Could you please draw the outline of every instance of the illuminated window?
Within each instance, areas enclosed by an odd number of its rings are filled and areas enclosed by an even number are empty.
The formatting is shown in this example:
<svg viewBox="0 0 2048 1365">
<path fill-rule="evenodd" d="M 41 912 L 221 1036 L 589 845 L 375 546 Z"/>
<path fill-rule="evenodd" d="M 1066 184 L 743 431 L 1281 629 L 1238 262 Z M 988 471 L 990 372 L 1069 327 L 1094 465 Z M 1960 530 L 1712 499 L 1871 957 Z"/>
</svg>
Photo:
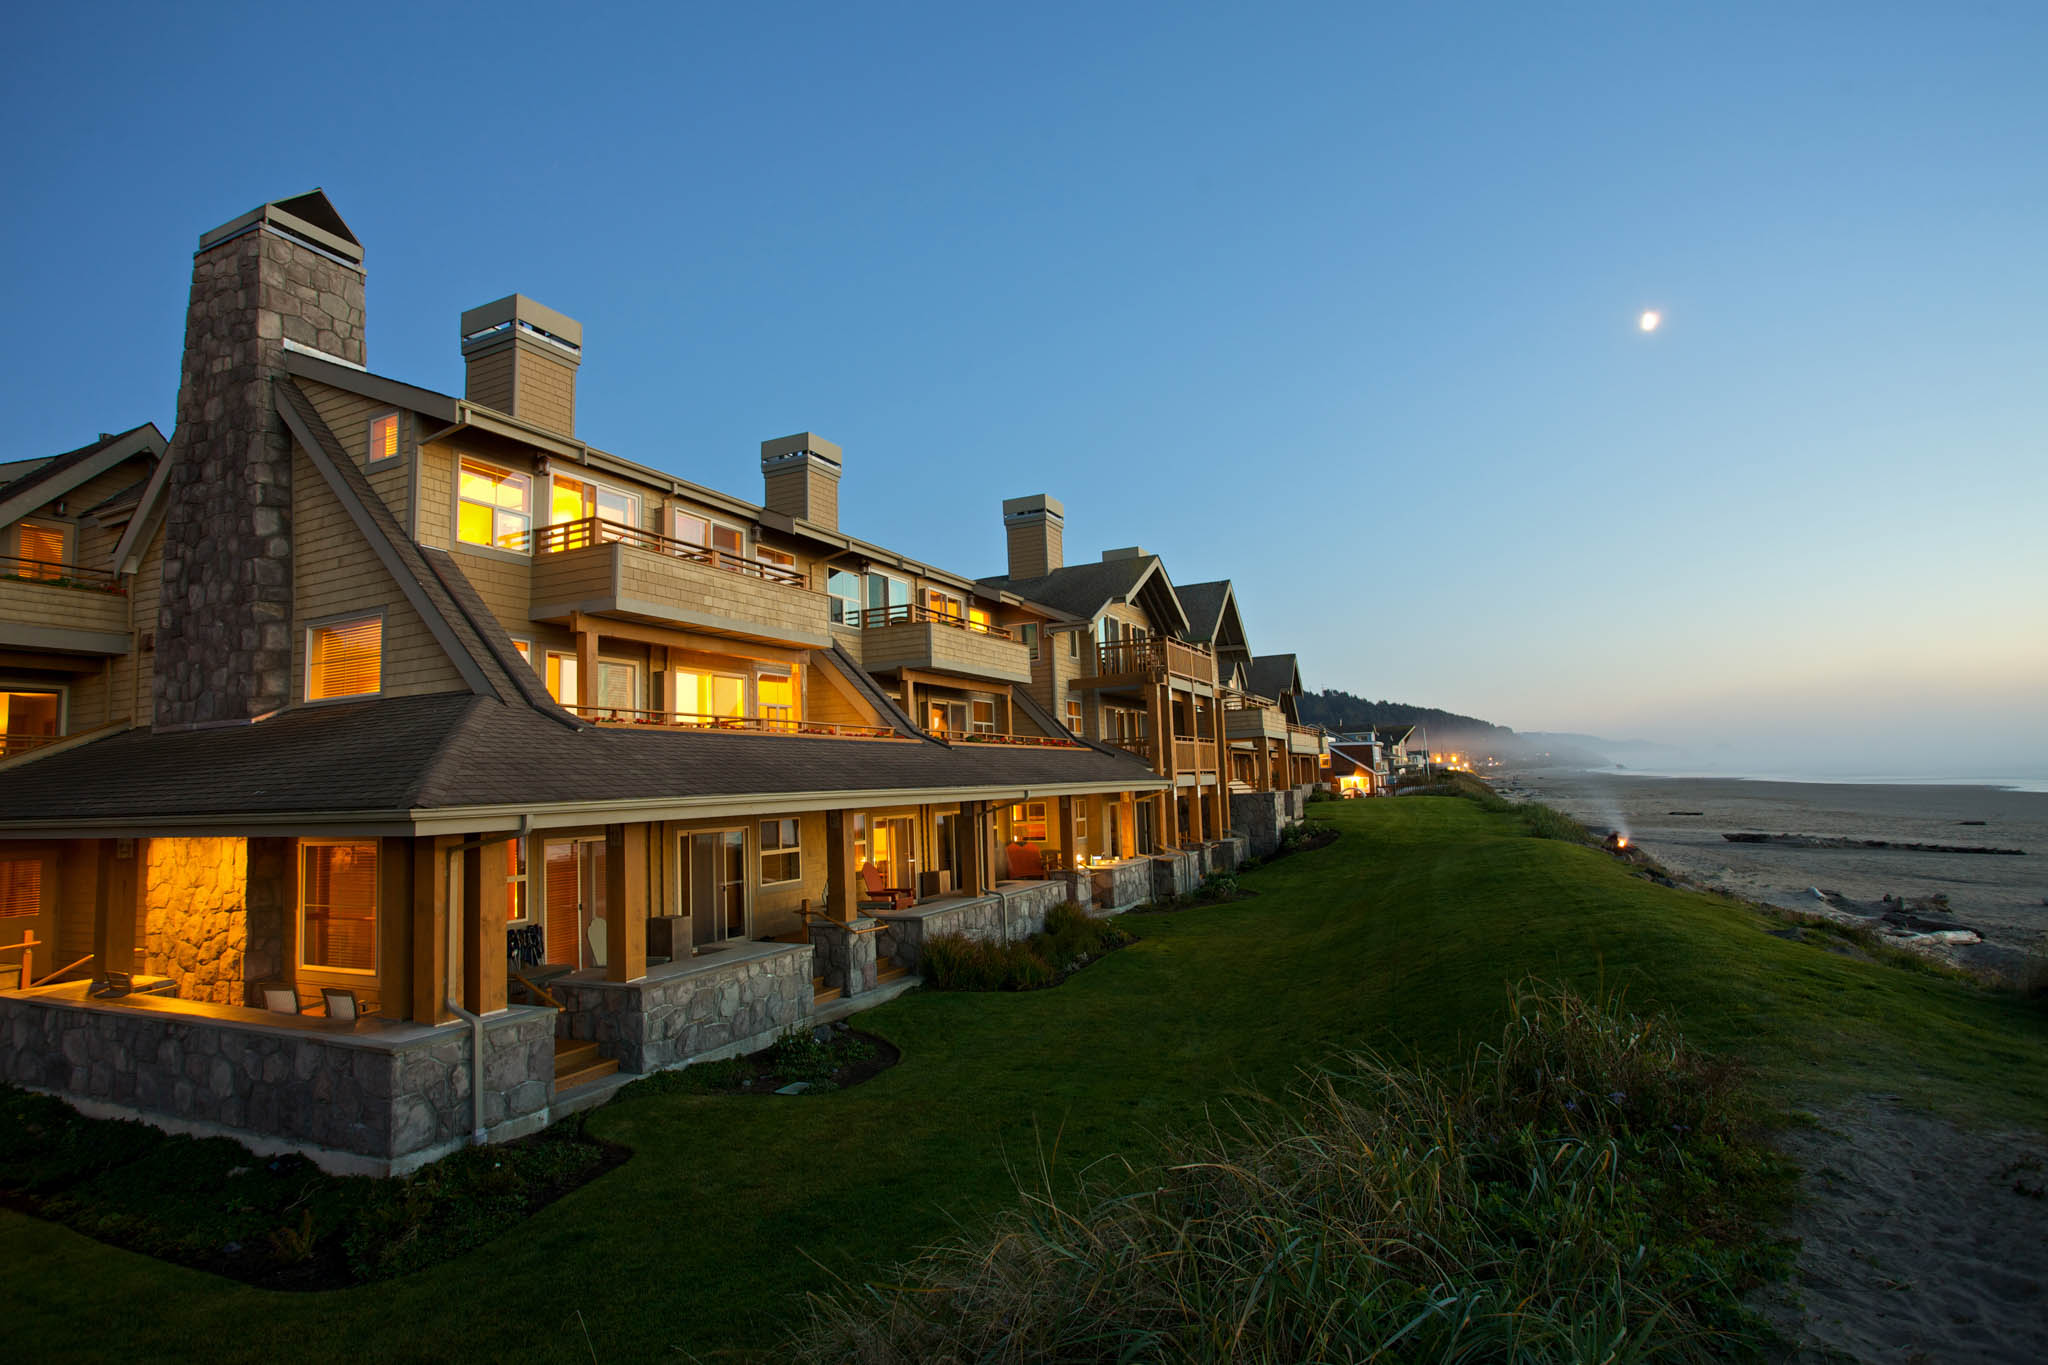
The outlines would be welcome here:
<svg viewBox="0 0 2048 1365">
<path fill-rule="evenodd" d="M 969 606 L 967 610 L 967 621 L 969 629 L 981 633 L 988 633 L 991 623 L 991 618 L 989 613 L 986 609 L 976 606 Z"/>
<path fill-rule="evenodd" d="M 1047 838 L 1046 803 L 1041 800 L 1014 805 L 1011 809 L 1013 839 L 1024 842 L 1044 842 Z"/>
<path fill-rule="evenodd" d="M 970 729 L 973 734 L 996 734 L 994 716 L 993 701 L 976 699 L 971 702 L 971 714 Z"/>
<path fill-rule="evenodd" d="M 0 690 L 0 757 L 44 744 L 58 737 L 61 732 L 63 694 L 56 690 Z"/>
<path fill-rule="evenodd" d="M 937 701 L 928 703 L 928 719 L 927 730 L 934 733 L 960 733 L 966 730 L 966 706 L 960 702 Z"/>
<path fill-rule="evenodd" d="M 11 857 L 0 860 L 0 919 L 33 918 L 41 913 L 43 864 L 40 857 Z"/>
<path fill-rule="evenodd" d="M 923 595 L 925 607 L 933 616 L 954 621 L 964 621 L 963 600 L 955 595 L 934 589 L 926 589 Z"/>
<path fill-rule="evenodd" d="M 306 660 L 306 694 L 308 701 L 375 694 L 381 688 L 381 615 L 372 615 L 347 621 L 309 627 Z"/>
<path fill-rule="evenodd" d="M 527 882 L 527 849 L 525 839 L 515 838 L 509 841 L 507 859 L 508 872 L 506 913 L 508 924 L 525 923 L 530 916 Z"/>
<path fill-rule="evenodd" d="M 1075 699 L 1069 699 L 1066 704 L 1066 724 L 1070 732 L 1077 736 L 1081 735 L 1083 731 L 1083 713 L 1081 700 Z"/>
<path fill-rule="evenodd" d="M 66 576 L 65 565 L 68 541 L 67 528 L 57 524 L 22 522 L 17 527 L 17 557 L 20 562 L 14 567 L 17 576 L 35 579 L 59 579 Z"/>
<path fill-rule="evenodd" d="M 377 845 L 373 841 L 338 843 L 308 843 L 302 846 L 301 895 L 301 963 L 305 966 L 337 971 L 368 973 L 376 971 Z"/>
<path fill-rule="evenodd" d="M 397 458 L 400 452 L 400 416 L 394 412 L 376 418 L 369 424 L 367 448 L 367 463 L 372 464 Z"/>
<path fill-rule="evenodd" d="M 616 489 L 556 472 L 551 479 L 549 497 L 549 524 L 562 524 L 593 518 L 638 529 L 641 515 L 641 500 L 638 494 Z"/>
<path fill-rule="evenodd" d="M 744 718 L 746 682 L 745 676 L 678 670 L 675 675 L 677 718 L 687 723 L 711 724 L 718 720 Z"/>
<path fill-rule="evenodd" d="M 545 671 L 545 684 L 551 696 L 563 705 L 572 706 L 580 703 L 578 668 L 578 662 L 575 655 L 550 651 L 546 656 Z"/>
<path fill-rule="evenodd" d="M 761 675 L 756 681 L 758 715 L 765 720 L 792 724 L 796 720 L 794 684 L 792 677 L 784 675 Z"/>
<path fill-rule="evenodd" d="M 761 563 L 793 571 L 797 568 L 794 555 L 779 550 L 757 545 L 754 556 Z"/>
<path fill-rule="evenodd" d="M 761 883 L 765 885 L 796 881 L 801 878 L 801 856 L 798 818 L 785 818 L 760 822 Z"/>
<path fill-rule="evenodd" d="M 460 460 L 457 515 L 458 541 L 467 544 L 524 552 L 532 518 L 531 477 L 464 457 Z"/>
<path fill-rule="evenodd" d="M 522 660 L 532 667 L 533 661 L 533 647 L 531 641 L 515 638 L 511 641 Z"/>
</svg>

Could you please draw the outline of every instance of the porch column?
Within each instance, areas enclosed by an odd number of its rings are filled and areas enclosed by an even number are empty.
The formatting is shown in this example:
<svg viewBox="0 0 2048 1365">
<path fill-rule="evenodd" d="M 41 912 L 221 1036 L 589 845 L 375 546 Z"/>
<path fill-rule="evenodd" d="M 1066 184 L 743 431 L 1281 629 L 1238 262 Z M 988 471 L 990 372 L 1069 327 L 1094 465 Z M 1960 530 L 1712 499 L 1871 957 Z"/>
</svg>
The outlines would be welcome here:
<svg viewBox="0 0 2048 1365">
<path fill-rule="evenodd" d="M 507 1001 L 505 930 L 509 894 L 510 842 L 502 840 L 464 850 L 462 892 L 463 1006 L 472 1013 L 483 1014 L 505 1008 Z"/>
<path fill-rule="evenodd" d="M 1153 764 L 1154 771 L 1163 776 L 1173 776 L 1172 720 L 1171 709 L 1163 684 L 1146 688 L 1146 707 L 1151 740 L 1154 749 Z"/>
<path fill-rule="evenodd" d="M 1160 851 L 1177 847 L 1179 843 L 1172 790 L 1168 789 L 1155 793 L 1152 798 L 1155 809 L 1155 841 Z"/>
<path fill-rule="evenodd" d="M 1206 822 L 1203 808 L 1204 802 L 1198 777 L 1198 785 L 1186 789 L 1189 814 L 1189 832 L 1191 841 L 1198 845 L 1206 840 L 1205 828 Z"/>
<path fill-rule="evenodd" d="M 1076 836 L 1074 818 L 1074 797 L 1061 795 L 1056 802 L 1056 816 L 1061 849 L 1070 868 L 1077 866 L 1075 859 L 1075 846 Z"/>
<path fill-rule="evenodd" d="M 592 707 L 597 703 L 598 635 L 593 629 L 579 629 L 576 634 L 577 650 L 577 685 L 575 706 Z"/>
<path fill-rule="evenodd" d="M 842 810 L 831 810 L 826 813 L 826 862 L 827 892 L 825 912 L 829 918 L 844 923 L 854 920 L 857 901 L 852 882 L 856 874 L 852 850 L 852 823 L 848 813 Z"/>
<path fill-rule="evenodd" d="M 643 823 L 607 825 L 605 830 L 606 872 L 605 904 L 607 979 L 616 982 L 636 981 L 646 976 L 647 864 L 647 826 Z"/>
<path fill-rule="evenodd" d="M 959 890 L 966 896 L 982 896 L 991 889 L 992 881 L 988 874 L 988 851 L 989 842 L 987 804 L 982 802 L 962 803 L 961 812 L 968 837 L 960 841 L 960 846 L 956 849 L 960 878 Z"/>
<path fill-rule="evenodd" d="M 448 849 L 453 841 L 445 837 L 413 839 L 412 950 L 411 1019 L 422 1024 L 439 1024 L 453 1018 L 446 1008 L 446 985 L 448 969 Z"/>
</svg>

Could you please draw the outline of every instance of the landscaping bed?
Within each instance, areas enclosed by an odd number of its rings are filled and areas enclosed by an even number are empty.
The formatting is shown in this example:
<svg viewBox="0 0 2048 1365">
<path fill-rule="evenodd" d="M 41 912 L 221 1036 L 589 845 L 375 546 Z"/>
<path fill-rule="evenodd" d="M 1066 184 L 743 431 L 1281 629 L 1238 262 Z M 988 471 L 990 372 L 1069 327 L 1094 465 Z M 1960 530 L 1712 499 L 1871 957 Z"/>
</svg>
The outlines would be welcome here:
<svg viewBox="0 0 2048 1365">
<path fill-rule="evenodd" d="M 1090 963 L 1135 941 L 1136 937 L 1109 921 L 1095 918 L 1071 901 L 1048 912 L 1045 930 L 1025 940 L 1006 943 L 972 939 L 958 934 L 937 935 L 924 943 L 919 965 L 929 987 L 944 991 L 1035 990 L 1055 986 Z"/>
<path fill-rule="evenodd" d="M 56 1222 L 112 1245 L 270 1289 L 324 1290 L 383 1279 L 435 1264 L 483 1242 L 624 1161 L 628 1150 L 587 1137 L 580 1114 L 517 1142 L 461 1150 L 401 1180 L 334 1176 L 298 1155 L 265 1158 L 230 1140 L 171 1135 L 141 1122 L 87 1118 L 56 1098 L 0 1086 L 0 1205 Z"/>
</svg>

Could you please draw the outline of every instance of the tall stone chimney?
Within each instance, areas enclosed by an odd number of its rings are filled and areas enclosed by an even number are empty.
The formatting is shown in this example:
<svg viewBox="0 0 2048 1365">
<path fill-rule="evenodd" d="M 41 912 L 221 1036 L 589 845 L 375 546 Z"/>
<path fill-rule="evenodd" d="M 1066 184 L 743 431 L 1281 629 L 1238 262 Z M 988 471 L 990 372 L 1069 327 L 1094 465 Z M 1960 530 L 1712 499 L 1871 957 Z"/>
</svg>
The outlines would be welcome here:
<svg viewBox="0 0 2048 1365">
<path fill-rule="evenodd" d="M 1063 566 L 1063 504 L 1046 494 L 1003 500 L 1002 509 L 1007 541 L 1008 576 L 1013 579 L 1028 579 L 1041 577 Z"/>
<path fill-rule="evenodd" d="M 194 261 L 175 432 L 170 448 L 161 598 L 155 630 L 154 715 L 157 726 L 252 719 L 291 701 L 293 566 L 291 439 L 274 405 L 273 390 L 287 345 L 360 366 L 365 358 L 363 248 L 321 190 L 296 197 L 267 203 L 201 236 Z"/>
<path fill-rule="evenodd" d="M 581 356 L 581 324 L 517 293 L 462 313 L 461 344 L 467 370 L 465 397 L 470 401 L 496 409 L 559 435 L 575 436 L 575 384 Z"/>
<path fill-rule="evenodd" d="M 761 443 L 761 466 L 764 477 L 764 506 L 768 509 L 836 532 L 838 524 L 838 489 L 842 471 L 841 447 L 813 433 L 805 432 Z"/>
</svg>

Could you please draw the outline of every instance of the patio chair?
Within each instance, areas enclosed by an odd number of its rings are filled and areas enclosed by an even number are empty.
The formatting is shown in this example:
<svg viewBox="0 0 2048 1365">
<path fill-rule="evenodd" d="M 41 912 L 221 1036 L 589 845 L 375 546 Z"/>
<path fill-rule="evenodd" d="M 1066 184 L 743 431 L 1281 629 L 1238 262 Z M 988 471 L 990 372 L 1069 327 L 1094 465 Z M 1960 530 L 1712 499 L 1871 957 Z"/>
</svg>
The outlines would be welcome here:
<svg viewBox="0 0 2048 1365">
<path fill-rule="evenodd" d="M 886 886 L 886 880 L 879 868 L 870 865 L 860 869 L 868 900 L 878 902 L 887 901 L 892 909 L 905 909 L 916 904 L 916 896 L 907 888 Z"/>
<path fill-rule="evenodd" d="M 128 972 L 108 970 L 93 981 L 87 993 L 94 998 L 118 998 L 130 994 L 133 989 L 132 974 Z"/>
<path fill-rule="evenodd" d="M 262 996 L 264 1009 L 269 1012 L 292 1015 L 301 1014 L 300 1004 L 296 989 L 289 986 L 267 986 L 262 988 Z"/>
<path fill-rule="evenodd" d="M 1005 846 L 1005 853 L 1009 878 L 1013 880 L 1040 880 L 1043 874 L 1043 859 L 1039 851 L 1023 843 L 1012 843 Z"/>
<path fill-rule="evenodd" d="M 325 1006 L 327 1018 L 332 1021 L 353 1023 L 368 1013 L 374 1012 L 375 1006 L 373 1002 L 360 1001 L 353 990 L 343 988 L 321 987 L 321 995 Z"/>
</svg>

